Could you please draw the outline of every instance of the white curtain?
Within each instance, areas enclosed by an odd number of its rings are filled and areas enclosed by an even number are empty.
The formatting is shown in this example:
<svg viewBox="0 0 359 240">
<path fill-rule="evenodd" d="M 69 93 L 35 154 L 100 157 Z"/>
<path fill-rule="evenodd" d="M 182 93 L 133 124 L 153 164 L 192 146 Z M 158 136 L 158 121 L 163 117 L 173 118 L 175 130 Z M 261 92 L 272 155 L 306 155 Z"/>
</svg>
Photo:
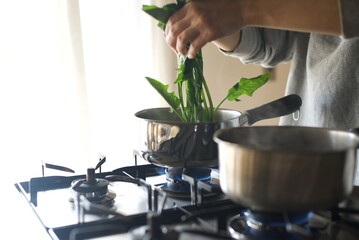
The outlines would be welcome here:
<svg viewBox="0 0 359 240">
<path fill-rule="evenodd" d="M 107 161 L 103 167 L 104 171 L 133 164 L 133 150 L 135 149 L 138 129 L 134 113 L 142 109 L 167 105 L 145 80 L 145 76 L 150 76 L 165 82 L 172 83 L 175 76 L 176 60 L 174 54 L 164 42 L 162 32 L 156 25 L 155 21 L 141 10 L 142 4 L 163 4 L 169 1 L 78 0 L 0 0 L 0 150 L 1 163 L 7 179 L 11 181 L 25 180 L 29 177 L 41 175 L 41 161 L 73 168 L 78 174 L 85 173 L 86 168 L 95 166 L 100 155 L 106 156 Z M 46 169 L 45 174 L 61 174 Z"/>
</svg>

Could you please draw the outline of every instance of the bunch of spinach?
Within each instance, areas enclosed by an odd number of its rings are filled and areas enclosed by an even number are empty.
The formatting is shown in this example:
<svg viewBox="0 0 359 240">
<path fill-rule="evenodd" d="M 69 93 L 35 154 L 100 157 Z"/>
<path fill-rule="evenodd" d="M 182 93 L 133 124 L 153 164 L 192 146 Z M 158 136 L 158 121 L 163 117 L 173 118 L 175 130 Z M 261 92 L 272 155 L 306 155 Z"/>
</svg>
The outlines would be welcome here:
<svg viewBox="0 0 359 240">
<path fill-rule="evenodd" d="M 229 89 L 227 96 L 215 107 L 214 107 L 209 89 L 203 74 L 203 63 L 202 52 L 201 48 L 194 59 L 190 59 L 180 54 L 177 55 L 177 62 L 178 64 L 176 81 L 178 97 L 174 92 L 168 92 L 169 85 L 162 84 L 161 82 L 152 78 L 146 77 L 148 81 L 159 93 L 169 105 L 171 108 L 183 122 L 210 122 L 214 121 L 214 114 L 225 100 L 234 101 L 239 101 L 238 97 L 244 94 L 252 96 L 253 92 L 265 84 L 270 79 L 270 74 L 263 74 L 254 78 L 241 78 L 233 87 Z M 160 28 L 164 30 L 168 20 L 173 13 L 182 7 L 189 0 L 177 0 L 176 3 L 171 3 L 160 7 L 153 5 L 143 5 L 142 10 L 157 20 Z"/>
</svg>

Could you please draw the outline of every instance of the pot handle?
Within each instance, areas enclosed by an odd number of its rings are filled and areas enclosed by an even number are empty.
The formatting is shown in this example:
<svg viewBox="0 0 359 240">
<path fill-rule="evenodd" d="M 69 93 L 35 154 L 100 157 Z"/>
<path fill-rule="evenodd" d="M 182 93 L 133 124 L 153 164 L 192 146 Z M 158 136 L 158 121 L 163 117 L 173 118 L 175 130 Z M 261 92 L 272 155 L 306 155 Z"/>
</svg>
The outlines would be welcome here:
<svg viewBox="0 0 359 240">
<path fill-rule="evenodd" d="M 355 127 L 357 128 L 353 128 L 349 129 L 349 132 L 353 133 L 357 135 L 359 138 L 359 127 Z M 358 150 L 357 155 L 359 154 L 359 142 L 356 147 L 357 147 Z M 357 156 L 358 162 L 359 165 L 359 156 Z"/>
<path fill-rule="evenodd" d="M 300 96 L 295 94 L 292 94 L 288 95 L 273 101 L 252 109 L 245 111 L 246 116 L 247 114 L 248 121 L 247 125 L 251 125 L 261 120 L 269 119 L 287 115 L 299 110 L 302 104 L 302 101 Z"/>
<path fill-rule="evenodd" d="M 359 126 L 358 128 L 354 128 L 349 130 L 349 131 L 358 135 L 359 137 Z"/>
</svg>

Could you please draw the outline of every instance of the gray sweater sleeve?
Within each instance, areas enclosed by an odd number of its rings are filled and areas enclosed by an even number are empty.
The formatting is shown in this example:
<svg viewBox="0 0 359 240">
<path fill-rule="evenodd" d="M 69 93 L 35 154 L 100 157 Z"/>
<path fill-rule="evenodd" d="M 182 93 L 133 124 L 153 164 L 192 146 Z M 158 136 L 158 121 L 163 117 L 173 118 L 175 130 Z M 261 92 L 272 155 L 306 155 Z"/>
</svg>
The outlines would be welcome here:
<svg viewBox="0 0 359 240">
<path fill-rule="evenodd" d="M 241 31 L 241 38 L 240 43 L 237 47 L 233 52 L 223 52 L 226 56 L 238 57 L 243 63 L 247 64 L 249 63 L 258 64 L 264 67 L 273 67 L 282 62 L 290 61 L 293 53 L 294 36 L 296 32 L 291 32 L 287 31 L 270 29 L 248 27 Z"/>
<path fill-rule="evenodd" d="M 359 37 L 359 1 L 357 0 L 337 0 L 339 1 L 340 11 L 341 23 L 342 33 L 342 37 L 345 38 Z"/>
</svg>

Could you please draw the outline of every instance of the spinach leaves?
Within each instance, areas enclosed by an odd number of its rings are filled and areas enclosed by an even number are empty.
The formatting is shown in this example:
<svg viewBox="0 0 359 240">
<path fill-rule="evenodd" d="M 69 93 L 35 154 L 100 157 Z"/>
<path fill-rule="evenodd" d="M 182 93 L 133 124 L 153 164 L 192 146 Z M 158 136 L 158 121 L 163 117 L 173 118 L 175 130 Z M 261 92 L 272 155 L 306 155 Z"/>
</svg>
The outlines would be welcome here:
<svg viewBox="0 0 359 240">
<path fill-rule="evenodd" d="M 183 122 L 190 122 L 194 123 L 203 122 L 210 122 L 214 121 L 214 114 L 225 101 L 239 101 L 239 97 L 244 94 L 252 96 L 253 92 L 265 84 L 270 79 L 270 74 L 264 74 L 254 78 L 242 78 L 232 87 L 229 90 L 226 97 L 215 107 L 214 107 L 209 89 L 203 74 L 203 63 L 202 52 L 201 49 L 193 60 L 179 54 L 177 57 L 178 68 L 177 69 L 177 77 L 175 81 L 177 88 L 177 95 L 173 92 L 168 91 L 169 85 L 162 84 L 160 81 L 149 77 L 145 77 L 156 91 L 161 95 L 171 108 Z M 163 30 L 165 29 L 166 23 L 172 14 L 183 6 L 187 0 L 177 0 L 177 3 L 171 3 L 162 7 L 158 7 L 153 5 L 143 5 L 142 10 L 154 18 L 158 21 L 158 26 Z"/>
</svg>

